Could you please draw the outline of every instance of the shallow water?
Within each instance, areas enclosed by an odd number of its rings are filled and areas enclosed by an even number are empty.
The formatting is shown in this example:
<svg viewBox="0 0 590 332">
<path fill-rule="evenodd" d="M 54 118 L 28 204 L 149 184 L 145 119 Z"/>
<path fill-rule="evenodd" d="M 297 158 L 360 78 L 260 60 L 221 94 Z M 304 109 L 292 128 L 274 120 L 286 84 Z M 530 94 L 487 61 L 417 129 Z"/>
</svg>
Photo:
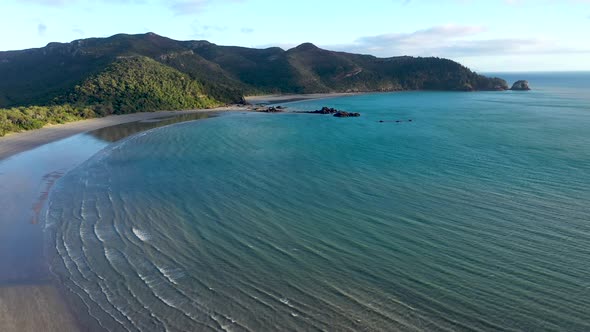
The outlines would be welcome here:
<svg viewBox="0 0 590 332">
<path fill-rule="evenodd" d="M 144 121 L 126 123 L 76 135 L 0 160 L 0 286 L 7 285 L 46 283 L 51 277 L 44 254 L 43 239 L 43 225 L 39 221 L 41 211 L 53 186 L 59 178 L 110 144 L 126 137 L 143 131 L 176 123 L 206 118 L 217 115 L 213 112 L 177 115 L 173 114 Z"/>
<path fill-rule="evenodd" d="M 291 103 L 290 110 L 312 110 L 325 105 L 363 114 L 360 118 L 341 119 L 314 114 L 234 114 L 152 130 L 113 144 L 60 180 L 50 198 L 47 225 L 53 230 L 56 253 L 52 270 L 87 307 L 90 314 L 104 329 L 115 331 L 150 331 L 225 330 L 229 331 L 338 330 L 478 331 L 521 330 L 585 331 L 590 329 L 590 190 L 590 107 L 585 87 L 557 89 L 536 80 L 536 91 L 463 93 L 416 92 L 368 95 Z"/>
<path fill-rule="evenodd" d="M 44 254 L 43 239 L 44 239 L 42 223 L 39 223 L 41 209 L 46 202 L 48 193 L 57 179 L 108 145 L 89 136 L 79 136 L 60 140 L 0 161 L 0 287 L 7 285 L 46 282 L 50 280 L 50 276 Z M 3 323 L 0 322 L 0 331 Z"/>
<path fill-rule="evenodd" d="M 152 129 L 178 123 L 209 118 L 217 115 L 213 112 L 198 112 L 196 113 L 192 113 L 180 115 L 162 116 L 164 117 L 140 121 L 125 123 L 113 126 L 103 128 L 92 131 L 86 134 L 106 142 L 115 142 L 135 134 Z"/>
</svg>

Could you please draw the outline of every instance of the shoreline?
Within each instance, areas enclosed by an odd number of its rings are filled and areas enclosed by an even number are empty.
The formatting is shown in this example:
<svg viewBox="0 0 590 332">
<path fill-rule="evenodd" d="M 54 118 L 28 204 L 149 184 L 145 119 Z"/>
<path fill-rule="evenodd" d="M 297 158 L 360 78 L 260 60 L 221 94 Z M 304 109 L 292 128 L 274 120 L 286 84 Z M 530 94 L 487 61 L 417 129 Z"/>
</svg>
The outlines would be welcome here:
<svg viewBox="0 0 590 332">
<path fill-rule="evenodd" d="M 83 331 L 76 318 L 68 306 L 58 288 L 50 283 L 40 284 L 28 285 L 0 286 L 0 329 L 5 332 L 38 331 L 58 332 L 65 331 Z"/>
<path fill-rule="evenodd" d="M 248 109 L 243 106 L 228 106 L 219 108 L 176 111 L 167 111 L 147 112 L 119 115 L 111 115 L 106 117 L 82 120 L 63 124 L 53 125 L 49 125 L 39 129 L 20 132 L 12 133 L 0 138 L 0 162 L 20 153 L 57 141 L 79 134 L 108 127 L 127 123 L 166 118 L 189 114 L 232 111 L 243 111 Z"/>
<path fill-rule="evenodd" d="M 47 256 L 51 240 L 47 237 L 46 226 L 39 216 L 47 207 L 47 201 L 54 185 L 60 178 L 110 144 L 135 133 L 174 123 L 208 118 L 231 111 L 245 111 L 245 106 L 198 110 L 140 113 L 79 121 L 15 134 L 0 139 L 0 198 L 6 205 L 6 209 L 0 209 L 0 330 L 4 332 L 52 331 L 87 331 L 102 330 L 77 309 L 84 304 L 72 300 L 61 283 L 50 270 L 51 256 Z"/>
<path fill-rule="evenodd" d="M 351 93 L 325 93 L 303 94 L 273 94 L 269 95 L 249 96 L 244 98 L 249 104 L 254 105 L 265 104 L 288 103 L 292 102 L 309 100 L 322 99 L 341 97 L 353 96 L 362 94 L 366 94 L 366 92 L 355 92 Z"/>
<path fill-rule="evenodd" d="M 0 273 L 0 330 L 8 332 L 27 331 L 80 331 L 86 329 L 87 317 L 77 316 L 75 307 L 81 303 L 72 303 L 59 281 L 47 271 L 46 242 L 43 223 L 38 222 L 39 212 L 46 207 L 48 197 L 54 184 L 66 173 L 86 160 L 103 147 L 119 139 L 119 134 L 128 135 L 129 128 L 111 137 L 98 132 L 116 130 L 122 126 L 143 126 L 185 116 L 231 112 L 250 112 L 255 108 L 251 104 L 228 106 L 218 108 L 178 111 L 165 111 L 138 113 L 83 120 L 57 125 L 49 125 L 40 129 L 14 133 L 0 138 L 0 198 L 8 205 L 8 209 L 0 212 L 0 264 L 6 273 Z M 254 101 L 262 100 L 284 102 L 346 96 L 352 94 L 315 94 L 311 95 L 256 96 L 247 98 Z M 93 137 L 78 136 L 85 133 L 92 133 Z M 95 143 L 98 138 L 103 143 Z M 145 128 L 131 133 L 150 129 Z M 17 259 L 16 254 L 24 257 Z"/>
<path fill-rule="evenodd" d="M 225 106 L 209 109 L 201 109 L 177 111 L 166 111 L 144 112 L 120 115 L 110 115 L 105 117 L 81 120 L 62 124 L 52 125 L 48 125 L 43 128 L 14 133 L 10 133 L 3 137 L 0 137 L 0 162 L 20 153 L 57 141 L 79 134 L 91 131 L 127 123 L 179 116 L 188 114 L 218 112 L 239 111 L 252 111 L 254 106 L 258 104 L 267 104 L 286 103 L 309 100 L 353 96 L 364 93 L 332 93 L 269 95 L 249 96 L 245 98 L 247 105 L 235 105 Z"/>
</svg>

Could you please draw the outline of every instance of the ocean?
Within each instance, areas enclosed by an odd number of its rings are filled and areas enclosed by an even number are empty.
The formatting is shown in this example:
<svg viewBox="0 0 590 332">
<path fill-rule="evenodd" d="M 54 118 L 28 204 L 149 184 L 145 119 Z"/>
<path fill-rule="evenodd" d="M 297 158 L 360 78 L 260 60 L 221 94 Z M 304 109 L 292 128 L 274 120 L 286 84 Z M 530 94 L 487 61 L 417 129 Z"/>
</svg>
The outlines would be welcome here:
<svg viewBox="0 0 590 332">
<path fill-rule="evenodd" d="M 327 106 L 363 114 L 358 118 L 336 118 L 329 115 L 286 113 L 235 113 L 156 128 L 116 141 L 59 180 L 50 196 L 46 216 L 52 271 L 87 318 L 89 329 L 120 331 L 590 331 L 590 73 L 497 74 L 510 81 L 529 79 L 533 92 L 410 92 L 369 94 L 284 104 L 291 111 L 307 111 Z"/>
</svg>

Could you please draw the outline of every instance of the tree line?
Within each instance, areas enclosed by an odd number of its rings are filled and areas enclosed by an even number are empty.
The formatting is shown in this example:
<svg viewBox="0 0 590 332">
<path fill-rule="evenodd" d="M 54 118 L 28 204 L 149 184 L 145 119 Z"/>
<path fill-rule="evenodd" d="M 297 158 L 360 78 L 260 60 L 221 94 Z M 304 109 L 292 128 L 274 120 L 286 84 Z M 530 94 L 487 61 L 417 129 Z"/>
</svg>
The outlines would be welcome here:
<svg viewBox="0 0 590 332">
<path fill-rule="evenodd" d="M 176 110 L 218 107 L 220 103 L 204 94 L 200 83 L 192 79 L 187 75 L 146 57 L 136 56 L 122 58 L 107 67 L 104 71 L 87 79 L 77 86 L 70 92 L 53 100 L 52 105 L 15 107 L 7 109 L 0 109 L 0 137 L 8 133 L 41 128 L 48 124 L 57 124 L 115 114 L 123 114 L 164 110 Z"/>
</svg>

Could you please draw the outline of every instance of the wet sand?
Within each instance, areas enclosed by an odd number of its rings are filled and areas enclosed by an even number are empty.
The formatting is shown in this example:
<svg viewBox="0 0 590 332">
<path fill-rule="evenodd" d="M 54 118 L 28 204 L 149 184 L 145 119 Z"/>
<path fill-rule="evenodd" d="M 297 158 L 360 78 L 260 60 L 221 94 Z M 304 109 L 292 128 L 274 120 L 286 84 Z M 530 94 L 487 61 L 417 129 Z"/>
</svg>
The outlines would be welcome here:
<svg viewBox="0 0 590 332">
<path fill-rule="evenodd" d="M 248 109 L 243 106 L 232 106 L 213 109 L 201 110 L 175 111 L 167 111 L 138 113 L 122 115 L 115 115 L 102 118 L 83 120 L 64 124 L 47 126 L 40 129 L 11 134 L 4 137 L 0 137 L 0 161 L 14 155 L 73 135 L 120 124 L 139 121 L 143 121 L 165 117 L 171 117 L 185 114 L 209 112 L 236 111 Z"/>
<path fill-rule="evenodd" d="M 0 161 L 0 199 L 3 207 L 0 211 L 0 332 L 53 331 L 79 331 L 78 326 L 84 326 L 84 331 L 89 330 L 88 322 L 79 325 L 79 315 L 72 314 L 71 303 L 64 303 L 63 292 L 68 292 L 59 286 L 50 273 L 45 250 L 51 246 L 45 243 L 45 225 L 39 221 L 52 188 L 58 180 L 70 170 L 113 142 L 138 132 L 173 123 L 198 119 L 221 113 L 225 110 L 243 110 L 243 107 L 213 111 L 163 112 L 116 116 L 51 127 L 9 136 L 0 140 L 0 148 L 6 158 Z M 74 306 L 84 305 L 77 302 Z M 24 151 L 30 147 L 35 147 L 28 151 Z"/>
<path fill-rule="evenodd" d="M 172 117 L 187 114 L 209 112 L 238 111 L 246 111 L 252 109 L 247 106 L 226 106 L 213 109 L 207 109 L 180 111 L 166 111 L 139 113 L 120 115 L 115 115 L 102 118 L 83 120 L 64 124 L 47 126 L 41 129 L 9 134 L 4 137 L 0 137 L 0 161 L 9 157 L 28 150 L 81 133 L 126 123 L 156 119 L 164 117 Z M 360 93 L 327 93 L 323 94 L 302 94 L 249 96 L 245 98 L 248 103 L 253 105 L 260 104 L 265 104 L 286 103 L 296 101 L 357 95 Z"/>
<path fill-rule="evenodd" d="M 75 319 L 63 301 L 57 289 L 49 284 L 40 285 L 0 286 L 0 331 L 7 332 L 38 331 L 55 332 L 72 332 L 81 330 L 78 326 Z"/>
</svg>

